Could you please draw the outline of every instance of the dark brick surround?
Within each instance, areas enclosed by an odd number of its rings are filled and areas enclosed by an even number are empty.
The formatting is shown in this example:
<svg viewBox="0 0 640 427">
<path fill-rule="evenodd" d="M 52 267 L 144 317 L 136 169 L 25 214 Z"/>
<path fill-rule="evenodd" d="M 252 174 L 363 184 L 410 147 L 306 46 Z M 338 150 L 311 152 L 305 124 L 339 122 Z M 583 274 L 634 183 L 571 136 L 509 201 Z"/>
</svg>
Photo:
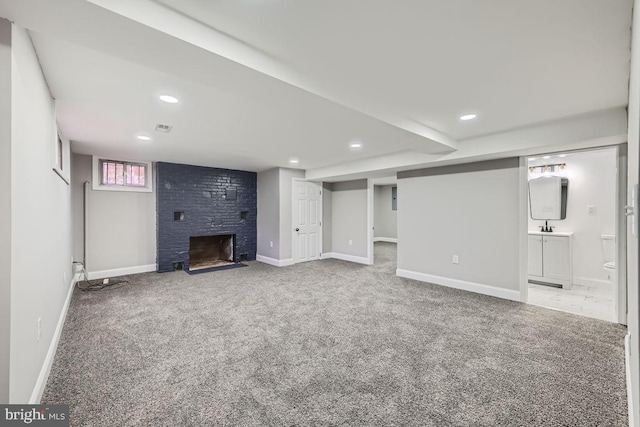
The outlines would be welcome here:
<svg viewBox="0 0 640 427">
<path fill-rule="evenodd" d="M 257 245 L 257 174 L 252 172 L 212 168 L 168 163 L 156 163 L 157 184 L 156 188 L 157 202 L 157 259 L 159 272 L 174 271 L 174 263 L 182 263 L 184 269 L 189 270 L 189 238 L 193 236 L 204 236 L 230 234 L 236 234 L 235 262 L 239 261 L 243 255 L 249 260 L 255 260 Z"/>
</svg>

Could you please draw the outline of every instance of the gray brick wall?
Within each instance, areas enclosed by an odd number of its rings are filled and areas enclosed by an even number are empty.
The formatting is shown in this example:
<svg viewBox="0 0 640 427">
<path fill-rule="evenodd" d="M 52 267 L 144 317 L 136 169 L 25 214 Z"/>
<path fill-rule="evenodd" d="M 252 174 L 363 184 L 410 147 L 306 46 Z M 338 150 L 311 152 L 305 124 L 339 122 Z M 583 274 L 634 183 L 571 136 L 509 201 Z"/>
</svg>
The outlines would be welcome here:
<svg viewBox="0 0 640 427">
<path fill-rule="evenodd" d="M 228 234 L 236 234 L 236 261 L 240 261 L 241 254 L 246 254 L 248 260 L 255 260 L 257 240 L 257 174 L 252 172 L 167 163 L 157 163 L 156 172 L 158 272 L 174 271 L 174 263 L 181 262 L 184 269 L 188 271 L 189 261 L 189 237 L 194 236 L 204 236 Z M 231 200 L 227 196 L 229 189 L 236 189 L 236 200 Z M 177 212 L 184 212 L 183 220 L 175 220 L 181 216 Z M 242 211 L 246 212 L 246 220 L 241 217 Z"/>
</svg>

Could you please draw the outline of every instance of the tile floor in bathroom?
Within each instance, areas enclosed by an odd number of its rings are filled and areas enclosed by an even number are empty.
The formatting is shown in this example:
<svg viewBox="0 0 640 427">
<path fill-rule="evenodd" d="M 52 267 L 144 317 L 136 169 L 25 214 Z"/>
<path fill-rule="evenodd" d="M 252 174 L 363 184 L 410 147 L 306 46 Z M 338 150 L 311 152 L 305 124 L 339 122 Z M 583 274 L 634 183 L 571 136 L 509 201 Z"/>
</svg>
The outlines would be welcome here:
<svg viewBox="0 0 640 427">
<path fill-rule="evenodd" d="M 567 290 L 538 284 L 529 283 L 528 292 L 528 302 L 531 304 L 563 311 L 608 321 L 616 322 L 614 299 L 614 289 L 612 284 L 610 288 L 605 285 L 591 286 L 578 285 L 574 284 L 571 289 Z"/>
</svg>

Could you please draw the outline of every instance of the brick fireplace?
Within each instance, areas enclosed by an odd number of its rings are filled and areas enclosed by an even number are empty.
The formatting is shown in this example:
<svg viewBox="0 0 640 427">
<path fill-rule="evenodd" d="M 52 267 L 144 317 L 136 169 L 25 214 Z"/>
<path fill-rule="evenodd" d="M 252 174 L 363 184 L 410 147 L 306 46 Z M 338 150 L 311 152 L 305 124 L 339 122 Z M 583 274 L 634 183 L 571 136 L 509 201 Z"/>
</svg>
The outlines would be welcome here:
<svg viewBox="0 0 640 427">
<path fill-rule="evenodd" d="M 181 269 L 192 271 L 229 265 L 245 260 L 256 260 L 257 224 L 257 174 L 252 172 L 203 167 L 159 162 L 156 166 L 157 238 L 157 255 L 158 271 L 163 272 Z"/>
</svg>

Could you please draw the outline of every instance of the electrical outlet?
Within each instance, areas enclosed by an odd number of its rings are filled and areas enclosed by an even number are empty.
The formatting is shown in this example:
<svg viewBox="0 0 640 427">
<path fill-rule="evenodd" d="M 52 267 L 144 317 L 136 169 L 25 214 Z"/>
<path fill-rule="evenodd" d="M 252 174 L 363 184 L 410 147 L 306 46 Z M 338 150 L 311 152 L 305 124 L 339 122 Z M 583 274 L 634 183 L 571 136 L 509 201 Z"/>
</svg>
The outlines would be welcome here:
<svg viewBox="0 0 640 427">
<path fill-rule="evenodd" d="M 353 245 L 353 241 L 351 240 L 349 240 L 349 245 Z"/>
<path fill-rule="evenodd" d="M 273 241 L 270 241 L 270 247 L 273 248 Z"/>
<path fill-rule="evenodd" d="M 40 316 L 37 320 L 37 342 L 39 342 L 41 338 L 41 318 Z"/>
<path fill-rule="evenodd" d="M 456 254 L 455 253 L 452 257 L 452 263 L 455 264 L 459 264 L 459 256 Z"/>
<path fill-rule="evenodd" d="M 103 284 L 105 285 L 109 284 L 109 280 L 110 279 L 106 278 L 104 279 L 103 280 Z"/>
<path fill-rule="evenodd" d="M 587 206 L 587 214 L 590 215 L 596 215 L 597 213 L 597 207 L 595 206 L 589 205 L 591 206 Z"/>
</svg>

